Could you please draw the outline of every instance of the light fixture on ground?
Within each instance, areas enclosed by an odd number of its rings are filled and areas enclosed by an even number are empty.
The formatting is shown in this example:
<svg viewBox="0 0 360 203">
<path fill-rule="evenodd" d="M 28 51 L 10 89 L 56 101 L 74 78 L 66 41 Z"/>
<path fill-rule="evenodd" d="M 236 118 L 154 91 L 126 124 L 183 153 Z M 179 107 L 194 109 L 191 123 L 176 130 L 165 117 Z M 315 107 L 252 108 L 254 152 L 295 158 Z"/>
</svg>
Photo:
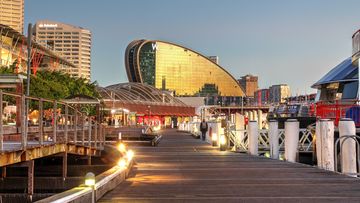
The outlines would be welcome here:
<svg viewBox="0 0 360 203">
<path fill-rule="evenodd" d="M 90 172 L 88 172 L 85 177 L 85 185 L 87 186 L 91 186 L 91 187 L 95 185 L 95 177 L 94 173 Z"/>
<path fill-rule="evenodd" d="M 134 152 L 132 150 L 128 150 L 126 155 L 129 162 L 131 161 L 134 156 Z"/>
<path fill-rule="evenodd" d="M 91 187 L 92 191 L 92 201 L 90 202 L 94 203 L 95 201 L 95 191 L 94 193 L 95 187 L 94 189 L 95 185 L 95 174 L 91 172 L 88 172 L 85 177 L 85 185 L 89 187 Z"/>
<path fill-rule="evenodd" d="M 117 164 L 120 168 L 121 169 L 125 169 L 127 167 L 127 163 L 126 160 L 122 158 L 122 159 L 119 160 Z"/>
<path fill-rule="evenodd" d="M 217 146 L 217 142 L 218 140 L 217 135 L 218 134 L 214 133 L 212 135 L 212 146 Z"/>
<path fill-rule="evenodd" d="M 225 151 L 226 149 L 226 139 L 225 135 L 221 135 L 220 138 L 219 142 L 220 140 L 220 151 Z"/>
<path fill-rule="evenodd" d="M 121 152 L 125 152 L 126 151 L 126 147 L 124 143 L 120 143 L 117 148 L 119 148 L 117 149 Z"/>
</svg>

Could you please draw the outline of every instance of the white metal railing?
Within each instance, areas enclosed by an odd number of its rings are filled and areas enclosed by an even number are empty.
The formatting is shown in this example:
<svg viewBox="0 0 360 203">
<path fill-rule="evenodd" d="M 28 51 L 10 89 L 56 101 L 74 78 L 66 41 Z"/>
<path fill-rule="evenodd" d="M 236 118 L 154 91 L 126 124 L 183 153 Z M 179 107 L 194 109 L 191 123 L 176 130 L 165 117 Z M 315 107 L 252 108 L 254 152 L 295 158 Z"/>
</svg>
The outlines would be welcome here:
<svg viewBox="0 0 360 203">
<path fill-rule="evenodd" d="M 240 151 L 248 151 L 248 131 L 246 130 L 231 130 L 229 134 L 229 138 L 231 142 L 233 142 L 235 150 Z M 313 137 L 314 135 L 311 129 L 300 129 L 299 136 L 299 142 L 298 147 L 299 151 L 312 151 L 313 143 Z M 259 132 L 258 145 L 259 149 L 265 150 L 266 151 L 270 150 L 270 145 L 269 130 L 265 129 L 260 129 Z M 283 129 L 279 129 L 279 135 L 278 133 L 279 139 L 279 147 L 280 149 L 284 149 L 285 139 L 285 130 Z"/>
</svg>

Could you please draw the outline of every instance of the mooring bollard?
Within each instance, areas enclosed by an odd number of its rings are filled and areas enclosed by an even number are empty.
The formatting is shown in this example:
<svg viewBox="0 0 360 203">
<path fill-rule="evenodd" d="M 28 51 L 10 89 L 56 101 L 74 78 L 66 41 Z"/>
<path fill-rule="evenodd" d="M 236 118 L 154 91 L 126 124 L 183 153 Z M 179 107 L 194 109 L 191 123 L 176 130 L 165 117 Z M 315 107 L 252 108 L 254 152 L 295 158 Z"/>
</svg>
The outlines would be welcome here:
<svg viewBox="0 0 360 203">
<path fill-rule="evenodd" d="M 253 120 L 249 122 L 249 133 L 248 137 L 249 141 L 249 145 L 248 150 L 251 155 L 258 155 L 258 135 L 259 137 L 258 128 L 258 122 Z"/>
<path fill-rule="evenodd" d="M 315 136 L 316 150 L 316 154 L 317 164 L 318 168 L 322 168 L 322 147 L 321 130 L 321 123 L 319 119 L 317 122 L 316 120 L 315 133 L 316 138 Z"/>
<path fill-rule="evenodd" d="M 321 142 L 321 161 L 319 165 L 324 169 L 327 170 L 334 171 L 334 122 L 328 119 L 321 119 L 320 122 L 320 130 L 321 138 L 320 136 Z"/>
<path fill-rule="evenodd" d="M 270 154 L 271 158 L 275 159 L 279 159 L 279 137 L 278 122 L 275 120 L 270 120 L 269 124 L 269 128 L 270 146 Z"/>
<path fill-rule="evenodd" d="M 349 174 L 357 173 L 356 156 L 356 145 L 355 140 L 354 140 L 350 138 L 348 139 L 344 138 L 340 140 L 341 160 L 341 165 L 342 173 Z M 339 121 L 339 137 L 351 135 L 356 135 L 356 130 L 354 122 L 350 119 L 348 119 L 344 118 Z M 355 175 L 350 175 L 355 177 L 357 176 Z"/>
<path fill-rule="evenodd" d="M 299 135 L 299 122 L 295 119 L 288 119 L 285 123 L 285 160 L 289 162 L 296 162 L 296 157 L 298 149 Z"/>
</svg>

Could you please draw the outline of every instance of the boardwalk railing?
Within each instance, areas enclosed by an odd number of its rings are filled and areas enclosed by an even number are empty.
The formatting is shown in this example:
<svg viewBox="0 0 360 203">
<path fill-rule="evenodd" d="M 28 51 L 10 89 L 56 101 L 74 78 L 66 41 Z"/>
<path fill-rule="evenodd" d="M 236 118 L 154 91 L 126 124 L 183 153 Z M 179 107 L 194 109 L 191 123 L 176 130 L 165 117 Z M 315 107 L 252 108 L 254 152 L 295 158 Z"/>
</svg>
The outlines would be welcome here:
<svg viewBox="0 0 360 203">
<path fill-rule="evenodd" d="M 94 119 L 82 112 L 78 109 L 64 102 L 40 98 L 30 97 L 13 93 L 4 92 L 0 90 L 0 151 L 7 151 L 24 150 L 30 147 L 61 143 L 78 145 L 88 147 L 95 149 L 99 149 L 103 148 L 104 140 L 103 126 Z"/>
<path fill-rule="evenodd" d="M 248 151 L 248 130 L 235 130 L 235 126 L 229 124 L 229 134 L 228 138 L 233 145 L 233 149 L 237 151 Z M 308 128 L 304 129 L 300 129 L 299 134 L 299 142 L 298 147 L 299 151 L 313 151 L 313 144 L 314 130 Z M 270 146 L 269 129 L 260 129 L 259 131 L 258 146 L 260 150 L 266 151 L 270 151 Z M 179 130 L 185 131 L 189 132 L 193 134 L 200 134 L 200 122 L 190 122 L 188 123 L 183 123 L 179 124 Z M 284 150 L 285 140 L 285 129 L 278 129 L 279 145 L 279 149 Z M 209 123 L 209 128 L 211 128 L 211 133 L 221 132 L 217 135 L 219 136 L 224 135 L 224 128 L 220 129 L 216 122 L 211 122 L 213 123 Z M 210 138 L 213 135 L 209 135 Z M 210 133 L 210 130 L 207 132 Z"/>
<path fill-rule="evenodd" d="M 234 149 L 237 151 L 248 151 L 248 130 L 230 130 L 229 137 L 230 141 L 234 144 Z M 299 136 L 299 140 L 298 147 L 299 151 L 312 151 L 313 149 L 313 142 L 314 132 L 310 129 L 300 129 Z M 259 131 L 258 148 L 264 151 L 269 151 L 270 149 L 270 143 L 269 130 L 267 129 L 261 129 Z M 279 134 L 278 133 L 279 141 L 279 149 L 280 149 L 284 150 L 285 138 L 285 131 L 284 129 L 280 129 L 278 130 Z"/>
</svg>

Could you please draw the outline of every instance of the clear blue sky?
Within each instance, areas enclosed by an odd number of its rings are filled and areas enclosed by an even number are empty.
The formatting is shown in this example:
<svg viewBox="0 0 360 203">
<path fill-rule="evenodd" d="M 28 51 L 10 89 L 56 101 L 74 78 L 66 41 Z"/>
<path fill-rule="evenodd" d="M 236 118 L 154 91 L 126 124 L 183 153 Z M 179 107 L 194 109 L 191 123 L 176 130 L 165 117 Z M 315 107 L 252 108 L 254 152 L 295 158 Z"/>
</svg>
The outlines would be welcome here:
<svg viewBox="0 0 360 203">
<path fill-rule="evenodd" d="M 259 88 L 265 88 L 272 84 L 289 83 L 293 94 L 315 91 L 309 87 L 332 68 L 347 57 L 351 56 L 351 36 L 360 26 L 360 0 L 354 0 L 256 0 L 127 0 L 25 0 L 25 23 L 34 23 L 38 20 L 45 19 L 58 21 L 84 27 L 91 30 L 93 35 L 92 54 L 92 81 L 97 80 L 101 86 L 127 81 L 124 65 L 124 51 L 130 41 L 142 38 L 163 40 L 177 43 L 193 49 L 205 55 L 217 55 L 220 59 L 220 64 L 236 78 L 249 73 L 259 76 Z"/>
</svg>

